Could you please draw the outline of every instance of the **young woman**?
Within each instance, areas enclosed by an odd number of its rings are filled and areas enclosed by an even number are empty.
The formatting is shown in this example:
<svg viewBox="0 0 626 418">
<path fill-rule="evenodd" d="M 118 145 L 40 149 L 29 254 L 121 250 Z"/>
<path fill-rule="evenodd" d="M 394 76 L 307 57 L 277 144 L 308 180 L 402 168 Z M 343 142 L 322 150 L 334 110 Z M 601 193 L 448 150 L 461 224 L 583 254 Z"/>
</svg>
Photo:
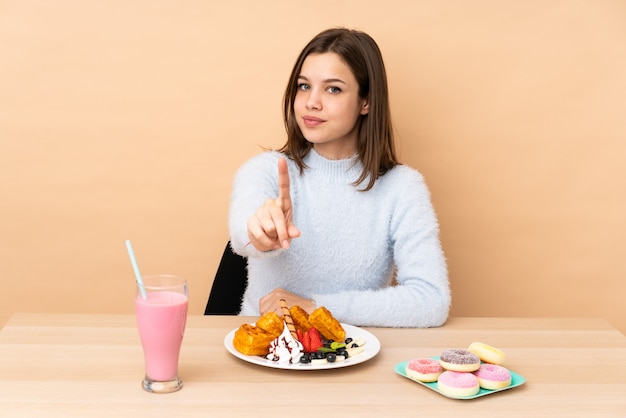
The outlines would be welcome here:
<svg viewBox="0 0 626 418">
<path fill-rule="evenodd" d="M 236 174 L 232 194 L 229 221 L 232 249 L 248 259 L 248 283 L 240 315 L 257 315 L 274 310 L 280 312 L 279 299 L 285 299 L 288 305 L 298 305 L 310 312 L 317 306 L 326 306 L 340 322 L 354 325 L 398 327 L 428 327 L 441 325 L 446 321 L 450 303 L 450 294 L 445 258 L 440 244 L 438 224 L 423 177 L 415 170 L 398 162 L 394 150 L 386 74 L 381 53 L 375 41 L 363 32 L 341 28 L 326 30 L 312 39 L 299 56 L 292 71 L 285 94 L 283 106 L 287 140 L 281 150 L 264 152 L 245 163 Z"/>
</svg>

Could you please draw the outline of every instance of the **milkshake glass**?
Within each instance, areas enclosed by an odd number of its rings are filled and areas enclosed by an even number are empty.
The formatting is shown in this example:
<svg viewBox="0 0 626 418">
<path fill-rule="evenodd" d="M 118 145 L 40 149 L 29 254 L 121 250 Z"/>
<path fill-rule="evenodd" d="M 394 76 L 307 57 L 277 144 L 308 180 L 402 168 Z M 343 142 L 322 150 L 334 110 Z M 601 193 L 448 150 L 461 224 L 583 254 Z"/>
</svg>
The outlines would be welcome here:
<svg viewBox="0 0 626 418">
<path fill-rule="evenodd" d="M 179 354 L 185 330 L 188 307 L 188 288 L 186 280 L 180 277 L 172 275 L 156 275 L 142 277 L 145 292 L 144 296 L 138 284 L 135 297 L 135 308 L 138 329 L 143 349 L 145 364 L 145 375 L 142 385 L 144 390 L 156 393 L 168 393 L 177 391 L 182 388 L 182 381 L 179 376 L 178 371 Z"/>
</svg>

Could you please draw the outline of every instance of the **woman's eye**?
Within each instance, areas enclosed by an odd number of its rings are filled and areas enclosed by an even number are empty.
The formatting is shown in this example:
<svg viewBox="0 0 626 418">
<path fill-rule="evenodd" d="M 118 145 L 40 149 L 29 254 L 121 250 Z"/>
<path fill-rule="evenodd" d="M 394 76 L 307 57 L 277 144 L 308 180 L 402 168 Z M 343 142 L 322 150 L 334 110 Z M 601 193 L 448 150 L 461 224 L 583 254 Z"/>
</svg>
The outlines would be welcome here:
<svg viewBox="0 0 626 418">
<path fill-rule="evenodd" d="M 331 87 L 328 87 L 328 91 L 333 94 L 336 94 L 341 92 L 342 91 L 341 88 L 333 86 L 329 86 Z"/>
<path fill-rule="evenodd" d="M 298 84 L 298 90 L 309 90 L 310 88 L 311 87 L 307 84 L 305 83 L 302 83 Z"/>
</svg>

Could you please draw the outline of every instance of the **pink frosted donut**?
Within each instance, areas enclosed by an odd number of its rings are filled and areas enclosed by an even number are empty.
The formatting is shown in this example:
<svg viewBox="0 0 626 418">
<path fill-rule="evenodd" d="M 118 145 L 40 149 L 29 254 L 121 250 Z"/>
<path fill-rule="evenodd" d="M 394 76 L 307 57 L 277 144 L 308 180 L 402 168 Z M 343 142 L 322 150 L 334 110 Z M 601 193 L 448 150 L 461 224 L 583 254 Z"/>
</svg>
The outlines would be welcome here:
<svg viewBox="0 0 626 418">
<path fill-rule="evenodd" d="M 442 352 L 440 356 L 440 363 L 443 368 L 447 370 L 461 372 L 471 372 L 477 370 L 480 366 L 480 360 L 478 356 L 467 350 L 461 349 L 450 349 Z"/>
<path fill-rule="evenodd" d="M 438 361 L 431 358 L 418 358 L 411 360 L 407 363 L 405 371 L 406 375 L 411 378 L 423 382 L 435 382 L 443 371 L 442 367 Z"/>
<path fill-rule="evenodd" d="M 458 398 L 473 396 L 479 392 L 480 388 L 477 377 L 470 373 L 450 371 L 444 371 L 439 377 L 437 383 L 438 389 L 444 394 L 449 397 Z"/>
<path fill-rule="evenodd" d="M 480 368 L 473 373 L 477 378 L 481 388 L 493 390 L 507 387 L 511 384 L 512 378 L 509 370 L 504 367 L 497 365 L 484 363 L 486 364 L 481 364 Z"/>
</svg>

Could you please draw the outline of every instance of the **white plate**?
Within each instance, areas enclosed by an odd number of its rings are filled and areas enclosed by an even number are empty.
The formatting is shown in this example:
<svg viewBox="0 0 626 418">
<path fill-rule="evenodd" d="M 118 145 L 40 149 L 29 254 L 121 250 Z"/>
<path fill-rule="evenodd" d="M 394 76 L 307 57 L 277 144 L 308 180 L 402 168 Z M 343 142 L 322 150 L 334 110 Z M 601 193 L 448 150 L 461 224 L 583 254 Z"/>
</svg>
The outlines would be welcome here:
<svg viewBox="0 0 626 418">
<path fill-rule="evenodd" d="M 245 355 L 236 350 L 233 345 L 234 335 L 238 328 L 231 331 L 227 334 L 224 340 L 224 344 L 227 350 L 234 356 L 247 362 L 267 367 L 273 368 L 293 370 L 311 370 L 332 369 L 346 367 L 365 362 L 377 355 L 381 348 L 379 340 L 371 333 L 355 326 L 348 325 L 341 323 L 346 333 L 346 338 L 352 338 L 354 339 L 361 338 L 365 340 L 365 344 L 362 352 L 341 362 L 314 364 L 281 364 L 260 356 L 251 356 Z"/>
</svg>

